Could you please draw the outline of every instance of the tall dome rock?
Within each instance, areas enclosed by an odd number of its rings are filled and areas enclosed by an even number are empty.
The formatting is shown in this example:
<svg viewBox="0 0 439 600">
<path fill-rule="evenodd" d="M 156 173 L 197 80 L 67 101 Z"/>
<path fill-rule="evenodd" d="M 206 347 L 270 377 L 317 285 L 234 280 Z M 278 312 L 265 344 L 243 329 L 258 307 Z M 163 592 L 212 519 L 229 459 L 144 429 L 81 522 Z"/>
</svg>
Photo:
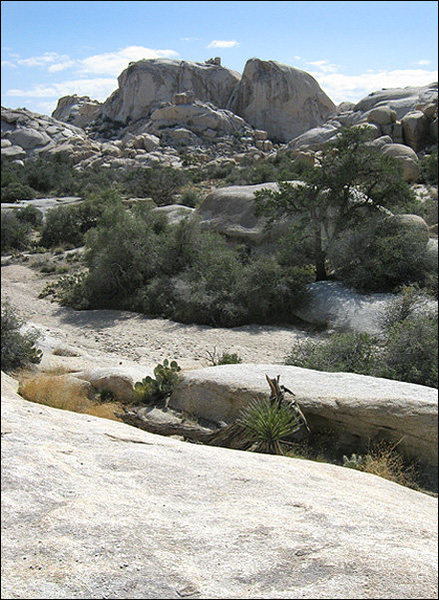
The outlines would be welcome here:
<svg viewBox="0 0 439 600">
<path fill-rule="evenodd" d="M 247 61 L 242 77 L 232 97 L 229 108 L 244 119 L 254 127 L 267 131 L 270 138 L 280 142 L 286 142 L 310 129 L 322 124 L 336 108 L 334 104 L 311 75 L 301 70 L 272 61 L 265 61 L 255 58 Z"/>
</svg>

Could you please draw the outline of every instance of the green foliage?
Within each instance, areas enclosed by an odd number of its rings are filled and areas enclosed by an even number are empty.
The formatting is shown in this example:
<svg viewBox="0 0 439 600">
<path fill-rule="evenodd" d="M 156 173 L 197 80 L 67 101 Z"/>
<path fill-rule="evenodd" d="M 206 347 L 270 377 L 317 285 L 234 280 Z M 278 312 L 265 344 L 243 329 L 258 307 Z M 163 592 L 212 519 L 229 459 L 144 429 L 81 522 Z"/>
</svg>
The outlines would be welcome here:
<svg viewBox="0 0 439 600">
<path fill-rule="evenodd" d="M 374 338 L 364 333 L 334 333 L 327 339 L 320 342 L 305 340 L 296 342 L 286 360 L 286 364 L 329 372 L 351 372 L 409 382 L 438 388 L 438 316 L 437 309 L 433 307 L 431 301 L 416 288 L 409 287 L 404 289 L 388 308 L 382 318 L 382 333 L 380 337 Z"/>
<path fill-rule="evenodd" d="M 117 198 L 110 192 L 99 196 L 94 196 L 88 200 L 74 205 L 61 206 L 50 210 L 47 213 L 45 222 L 41 232 L 41 244 L 48 248 L 63 244 L 75 247 L 82 245 L 84 242 L 84 236 L 87 231 L 97 226 L 106 205 L 117 201 Z"/>
<path fill-rule="evenodd" d="M 28 205 L 25 207 L 17 210 L 16 215 L 17 219 L 23 223 L 28 223 L 32 228 L 37 228 L 41 226 L 43 219 L 43 213 L 38 209 L 34 206 Z"/>
<path fill-rule="evenodd" d="M 313 166 L 304 166 L 300 178 L 303 183 L 294 185 L 285 181 L 279 184 L 279 191 L 269 190 L 262 190 L 256 193 L 256 213 L 268 216 L 272 221 L 284 215 L 294 215 L 296 230 L 306 234 L 310 240 L 309 246 L 315 266 L 317 280 L 327 278 L 326 262 L 329 250 L 342 233 L 357 226 L 364 218 L 365 214 L 376 212 L 381 207 L 390 208 L 408 201 L 412 196 L 409 187 L 402 179 L 399 167 L 395 161 L 382 155 L 367 144 L 370 134 L 363 128 L 346 128 L 337 137 L 336 141 L 327 144 Z"/>
<path fill-rule="evenodd" d="M 35 198 L 37 194 L 35 190 L 28 185 L 17 182 L 12 182 L 4 186 L 2 183 L 1 194 L 1 202 L 3 203 L 14 202 L 22 200 L 29 200 Z"/>
<path fill-rule="evenodd" d="M 122 184 L 124 190 L 130 194 L 139 197 L 151 197 L 158 206 L 162 206 L 167 204 L 171 204 L 177 191 L 188 181 L 183 171 L 169 167 L 158 166 L 153 168 L 140 168 L 129 171 L 125 177 Z"/>
<path fill-rule="evenodd" d="M 437 309 L 428 304 L 425 297 L 418 290 L 411 288 L 406 288 L 400 297 L 389 307 L 383 318 L 384 333 L 385 339 L 382 360 L 378 366 L 378 374 L 383 377 L 421 384 L 433 387 L 438 387 L 438 316 Z"/>
<path fill-rule="evenodd" d="M 253 445 L 252 449 L 258 452 L 262 452 L 272 454 L 284 454 L 283 443 L 294 433 L 300 429 L 301 424 L 297 414 L 292 407 L 285 403 L 279 404 L 268 399 L 253 400 L 242 412 L 237 421 L 244 429 Z"/>
<path fill-rule="evenodd" d="M 30 241 L 31 228 L 27 222 L 24 222 L 18 219 L 16 214 L 11 211 L 1 211 L 1 252 L 4 253 L 16 250 L 24 250 L 28 248 Z"/>
<path fill-rule="evenodd" d="M 148 376 L 144 378 L 141 382 L 136 382 L 135 389 L 139 403 L 156 403 L 164 400 L 171 395 L 179 380 L 181 368 L 176 361 L 169 362 L 166 358 L 161 365 L 160 363 L 154 368 L 154 374 L 155 378 Z"/>
<path fill-rule="evenodd" d="M 423 156 L 420 161 L 420 174 L 419 181 L 423 183 L 434 185 L 438 185 L 438 155 L 437 153 L 438 152 Z"/>
<path fill-rule="evenodd" d="M 31 364 L 35 364 L 40 362 L 42 357 L 42 353 L 35 345 L 39 337 L 39 333 L 33 330 L 23 331 L 21 329 L 24 324 L 23 320 L 17 315 L 14 309 L 7 300 L 1 307 L 1 366 L 2 370 L 9 370 Z"/>
<path fill-rule="evenodd" d="M 223 352 L 223 354 L 219 357 L 217 365 L 236 364 L 241 364 L 242 360 L 237 353 L 233 353 Z"/>
<path fill-rule="evenodd" d="M 428 233 L 419 228 L 406 226 L 395 218 L 366 219 L 363 224 L 340 239 L 330 253 L 330 259 L 337 277 L 349 285 L 361 291 L 392 291 L 402 285 L 416 283 L 423 285 L 428 281 L 429 268 L 426 253 L 426 246 L 428 239 Z"/>
<path fill-rule="evenodd" d="M 286 359 L 286 364 L 323 371 L 336 372 L 351 372 L 369 375 L 374 373 L 378 350 L 377 341 L 367 333 L 334 333 L 326 340 L 322 342 L 317 342 L 309 339 L 299 340 L 294 344 L 290 353 Z"/>
<path fill-rule="evenodd" d="M 345 455 L 344 454 L 342 458 L 344 467 L 351 468 L 358 470 L 364 470 L 364 460 L 363 456 L 352 453 L 351 457 L 349 458 Z"/>
</svg>

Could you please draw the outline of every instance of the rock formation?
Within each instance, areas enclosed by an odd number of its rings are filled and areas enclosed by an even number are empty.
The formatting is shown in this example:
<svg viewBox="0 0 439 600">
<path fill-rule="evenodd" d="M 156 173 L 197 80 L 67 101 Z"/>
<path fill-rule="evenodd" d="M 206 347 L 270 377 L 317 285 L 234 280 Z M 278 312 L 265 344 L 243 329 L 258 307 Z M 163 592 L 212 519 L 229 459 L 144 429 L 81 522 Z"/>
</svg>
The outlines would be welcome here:
<svg viewBox="0 0 439 600">
<path fill-rule="evenodd" d="M 362 445 L 366 446 L 369 440 L 376 439 L 399 442 L 399 448 L 409 456 L 431 467 L 437 467 L 437 421 L 438 417 L 437 390 L 419 385 L 349 373 L 327 373 L 291 366 L 243 364 L 204 368 L 185 373 L 181 382 L 174 391 L 170 401 L 171 406 L 213 422 L 231 423 L 237 418 L 241 410 L 255 397 L 266 397 L 265 373 L 271 378 L 279 374 L 284 385 L 295 393 L 297 402 L 303 411 L 311 429 L 315 431 L 327 429 L 333 430 L 338 446 L 348 452 Z"/>
<path fill-rule="evenodd" d="M 330 115 L 323 125 L 311 129 L 291 140 L 290 147 L 296 149 L 306 148 L 315 150 L 319 149 L 324 142 L 334 138 L 340 127 L 368 123 L 376 129 L 372 137 L 390 136 L 390 141 L 397 144 L 403 144 L 409 146 L 416 152 L 430 148 L 437 144 L 438 98 L 438 84 L 434 83 L 426 86 L 390 89 L 386 89 L 370 94 L 355 105 L 346 103 L 341 103 L 334 114 Z"/>
<path fill-rule="evenodd" d="M 219 108 L 226 108 L 232 92 L 240 78 L 239 74 L 217 64 L 207 63 L 197 63 L 168 59 L 151 59 L 131 63 L 129 67 L 122 72 L 118 79 L 119 88 L 105 102 L 103 108 L 103 116 L 113 121 L 124 123 L 135 121 L 149 116 L 154 109 L 159 107 L 162 102 L 170 102 L 176 93 L 191 91 L 198 100 L 205 102 L 211 102 Z"/>
<path fill-rule="evenodd" d="M 78 127 L 85 128 L 100 116 L 102 107 L 102 103 L 95 100 L 91 100 L 88 96 L 79 97 L 76 95 L 62 97 L 58 101 L 57 106 L 52 115 L 53 118 L 63 122 L 70 123 Z"/>
<path fill-rule="evenodd" d="M 230 103 L 231 110 L 242 117 L 253 126 L 267 131 L 270 138 L 277 141 L 286 142 L 310 129 L 323 123 L 330 113 L 334 112 L 335 106 L 328 96 L 323 92 L 315 79 L 304 71 L 272 61 L 264 61 L 254 58 L 247 61 L 242 77 L 234 93 Z"/>
</svg>

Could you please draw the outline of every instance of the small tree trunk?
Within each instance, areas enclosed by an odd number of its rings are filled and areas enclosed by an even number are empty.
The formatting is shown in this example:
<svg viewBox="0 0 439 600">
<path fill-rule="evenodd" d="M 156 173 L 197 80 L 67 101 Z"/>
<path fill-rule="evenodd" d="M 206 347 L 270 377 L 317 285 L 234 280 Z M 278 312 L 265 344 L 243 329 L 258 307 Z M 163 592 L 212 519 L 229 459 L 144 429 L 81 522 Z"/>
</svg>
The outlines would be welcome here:
<svg viewBox="0 0 439 600">
<path fill-rule="evenodd" d="M 321 229 L 320 224 L 317 224 L 314 230 L 314 253 L 316 273 L 316 281 L 326 280 L 327 278 L 326 266 L 325 265 L 326 253 L 322 247 L 322 240 Z"/>
</svg>

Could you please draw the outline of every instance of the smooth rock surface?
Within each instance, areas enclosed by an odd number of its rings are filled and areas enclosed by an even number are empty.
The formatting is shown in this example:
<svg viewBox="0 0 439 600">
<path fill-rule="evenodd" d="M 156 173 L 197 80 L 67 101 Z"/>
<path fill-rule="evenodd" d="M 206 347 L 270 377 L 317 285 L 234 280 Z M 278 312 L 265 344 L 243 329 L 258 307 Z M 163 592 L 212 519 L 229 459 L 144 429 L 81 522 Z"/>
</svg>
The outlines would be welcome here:
<svg viewBox="0 0 439 600">
<path fill-rule="evenodd" d="M 103 115 L 114 121 L 126 123 L 128 119 L 132 121 L 148 116 L 154 108 L 158 108 L 160 103 L 171 101 L 176 93 L 192 91 L 198 100 L 211 102 L 221 109 L 226 107 L 233 89 L 240 79 L 240 75 L 219 65 L 199 63 L 168 59 L 149 59 L 133 63 L 121 73 L 118 79 L 119 88 L 105 102 L 103 108 Z"/>
<path fill-rule="evenodd" d="M 437 500 L 372 475 L 332 465 L 196 445 L 153 435 L 120 423 L 54 409 L 24 401 L 15 395 L 15 381 L 2 374 L 2 598 L 213 598 L 407 598 L 418 599 L 437 598 Z"/>
<path fill-rule="evenodd" d="M 234 93 L 229 106 L 231 110 L 243 118 L 254 127 L 266 131 L 269 137 L 276 141 L 286 142 L 312 128 L 323 123 L 331 112 L 335 112 L 335 106 L 328 96 L 324 93 L 315 79 L 308 73 L 272 60 L 268 61 L 253 58 L 247 61 L 242 77 Z"/>
<path fill-rule="evenodd" d="M 331 429 L 338 445 L 348 451 L 358 445 L 366 445 L 369 439 L 381 439 L 394 442 L 400 441 L 399 448 L 409 456 L 433 467 L 437 466 L 438 418 L 438 407 L 437 390 L 429 387 L 350 373 L 330 373 L 290 366 L 259 364 L 239 364 L 204 368 L 184 374 L 170 400 L 170 406 L 214 422 L 233 422 L 239 415 L 241 410 L 255 397 L 265 397 L 269 394 L 265 374 L 272 378 L 280 375 L 280 382 L 294 392 L 312 431 Z"/>
</svg>

